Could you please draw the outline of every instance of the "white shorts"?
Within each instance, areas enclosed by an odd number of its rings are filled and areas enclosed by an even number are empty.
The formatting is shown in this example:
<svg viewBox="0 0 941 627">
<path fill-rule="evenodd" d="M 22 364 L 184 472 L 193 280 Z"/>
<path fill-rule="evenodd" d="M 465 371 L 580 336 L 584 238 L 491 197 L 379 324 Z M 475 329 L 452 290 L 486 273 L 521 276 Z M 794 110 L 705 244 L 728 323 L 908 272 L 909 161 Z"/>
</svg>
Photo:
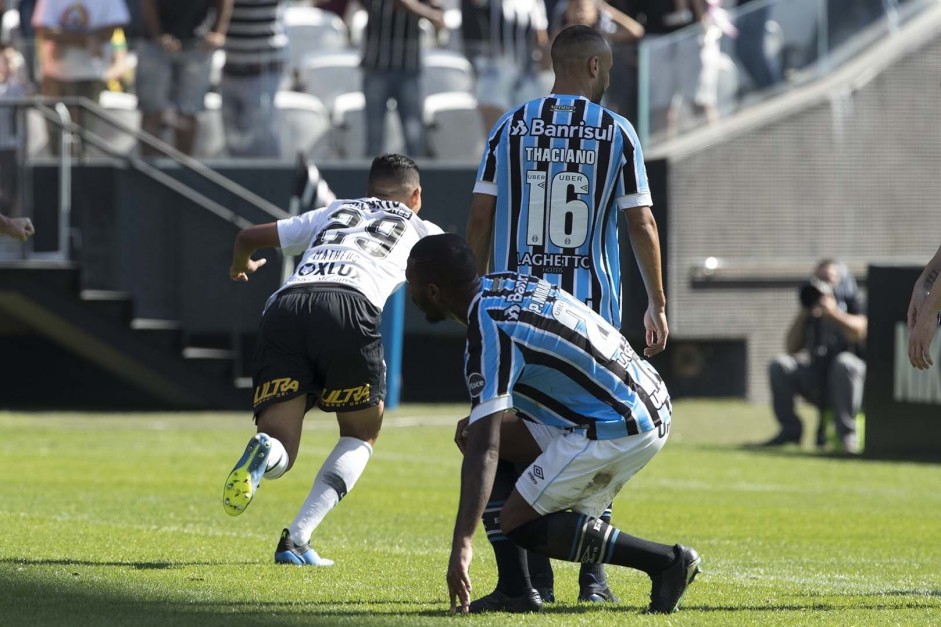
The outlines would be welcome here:
<svg viewBox="0 0 941 627">
<path fill-rule="evenodd" d="M 568 431 L 525 420 L 526 426 L 543 452 L 522 474 L 516 484 L 517 492 L 541 515 L 570 509 L 596 518 L 601 515 L 624 485 L 653 458 L 666 442 L 669 432 L 669 423 L 646 433 L 609 440 L 591 440 L 584 435 L 584 431 Z"/>
</svg>

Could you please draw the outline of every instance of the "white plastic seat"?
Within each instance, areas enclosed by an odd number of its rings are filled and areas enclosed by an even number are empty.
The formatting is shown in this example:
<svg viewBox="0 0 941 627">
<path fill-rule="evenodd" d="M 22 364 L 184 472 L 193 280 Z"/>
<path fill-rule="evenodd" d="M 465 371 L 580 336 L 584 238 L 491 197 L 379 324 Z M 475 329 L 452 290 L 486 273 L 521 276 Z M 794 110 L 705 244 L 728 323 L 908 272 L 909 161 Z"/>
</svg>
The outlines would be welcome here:
<svg viewBox="0 0 941 627">
<path fill-rule="evenodd" d="M 102 91 L 99 97 L 99 104 L 113 117 L 134 129 L 139 131 L 141 127 L 141 114 L 138 108 L 137 97 L 132 94 L 120 92 Z M 131 154 L 138 144 L 136 137 L 119 129 L 110 123 L 89 112 L 86 116 L 88 130 L 104 140 L 108 146 L 121 154 Z M 89 143 L 87 150 L 89 155 L 103 155 L 108 154 Z"/>
<path fill-rule="evenodd" d="M 426 131 L 426 141 L 430 154 L 437 159 L 476 162 L 480 159 L 485 140 L 485 133 L 478 109 L 478 103 L 473 95 L 462 92 L 446 92 L 428 96 L 424 103 L 423 118 Z"/>
<path fill-rule="evenodd" d="M 357 50 L 348 49 L 343 51 L 307 55 L 302 61 L 299 70 L 299 80 L 302 91 L 317 97 L 331 112 L 334 108 L 334 102 L 340 94 L 362 91 L 362 73 L 360 67 L 360 54 Z"/>
<path fill-rule="evenodd" d="M 283 23 L 288 42 L 288 69 L 292 72 L 298 70 L 304 57 L 309 53 L 345 49 L 349 44 L 349 32 L 342 18 L 333 13 L 313 7 L 297 6 L 289 6 L 284 9 Z"/>
<path fill-rule="evenodd" d="M 365 97 L 362 92 L 352 92 L 336 97 L 332 115 L 333 125 L 333 139 L 336 157 L 350 159 L 370 158 L 375 155 L 365 155 L 366 128 Z M 390 110 L 386 111 L 386 137 L 383 152 L 401 153 L 404 151 L 404 136 L 398 116 L 395 111 Z"/>
<path fill-rule="evenodd" d="M 425 96 L 448 92 L 464 92 L 470 94 L 474 92 L 475 86 L 475 77 L 473 67 L 463 54 L 453 51 L 437 49 L 427 51 L 423 56 L 422 91 Z"/>
<path fill-rule="evenodd" d="M 309 156 L 317 143 L 326 139 L 331 127 L 330 115 L 325 106 L 313 95 L 290 91 L 278 91 L 275 97 L 275 106 L 277 113 L 277 122 L 280 135 L 281 157 L 285 159 L 295 159 L 298 153 Z"/>
<path fill-rule="evenodd" d="M 205 110 L 197 114 L 197 125 L 194 142 L 194 156 L 200 158 L 210 158 L 224 156 L 226 152 L 225 131 L 221 108 L 222 99 L 219 93 L 209 91 L 204 98 Z"/>
</svg>

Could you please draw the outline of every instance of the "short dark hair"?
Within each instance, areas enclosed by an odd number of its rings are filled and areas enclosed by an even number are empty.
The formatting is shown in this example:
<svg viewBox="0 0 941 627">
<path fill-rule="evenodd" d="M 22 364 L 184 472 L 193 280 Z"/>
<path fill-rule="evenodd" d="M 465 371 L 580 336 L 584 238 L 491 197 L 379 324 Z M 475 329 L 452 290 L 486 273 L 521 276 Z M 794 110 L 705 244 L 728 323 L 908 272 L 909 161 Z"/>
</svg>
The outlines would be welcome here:
<svg viewBox="0 0 941 627">
<path fill-rule="evenodd" d="M 477 277 L 477 266 L 475 254 L 468 243 L 462 236 L 452 233 L 425 236 L 412 247 L 409 258 L 412 267 L 422 281 L 438 285 L 459 285 L 473 282 Z"/>
<path fill-rule="evenodd" d="M 370 190 L 380 187 L 386 187 L 391 183 L 404 189 L 418 187 L 420 180 L 420 171 L 416 163 L 406 156 L 399 154 L 382 154 L 373 159 L 369 173 L 368 182 Z"/>
<path fill-rule="evenodd" d="M 550 51 L 553 67 L 560 67 L 570 62 L 598 55 L 610 47 L 603 35 L 593 28 L 585 25 L 571 25 L 558 33 L 552 43 Z"/>
</svg>

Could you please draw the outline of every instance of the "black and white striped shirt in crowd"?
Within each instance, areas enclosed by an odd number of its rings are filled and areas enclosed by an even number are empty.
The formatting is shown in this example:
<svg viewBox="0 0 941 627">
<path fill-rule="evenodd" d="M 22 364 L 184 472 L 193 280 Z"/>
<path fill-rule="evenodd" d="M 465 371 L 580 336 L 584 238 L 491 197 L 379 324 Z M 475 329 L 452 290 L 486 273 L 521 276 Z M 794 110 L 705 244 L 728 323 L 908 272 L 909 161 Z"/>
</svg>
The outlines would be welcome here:
<svg viewBox="0 0 941 627">
<path fill-rule="evenodd" d="M 226 64 L 225 69 L 229 71 L 250 68 L 278 67 L 283 61 L 287 40 L 282 26 L 278 0 L 234 0 L 231 17 L 225 42 Z"/>
<path fill-rule="evenodd" d="M 508 57 L 513 59 L 523 67 L 532 61 L 532 51 L 535 45 L 535 32 L 548 30 L 548 19 L 544 0 L 493 0 L 481 3 L 474 0 L 462 0 L 462 36 L 468 56 L 482 55 L 494 57 Z"/>
<path fill-rule="evenodd" d="M 362 65 L 365 69 L 376 70 L 402 70 L 414 72 L 420 70 L 420 40 L 419 17 L 399 6 L 393 0 L 365 0 L 364 4 L 368 13 L 368 20 L 365 32 Z M 425 0 L 423 4 L 431 4 Z"/>
</svg>

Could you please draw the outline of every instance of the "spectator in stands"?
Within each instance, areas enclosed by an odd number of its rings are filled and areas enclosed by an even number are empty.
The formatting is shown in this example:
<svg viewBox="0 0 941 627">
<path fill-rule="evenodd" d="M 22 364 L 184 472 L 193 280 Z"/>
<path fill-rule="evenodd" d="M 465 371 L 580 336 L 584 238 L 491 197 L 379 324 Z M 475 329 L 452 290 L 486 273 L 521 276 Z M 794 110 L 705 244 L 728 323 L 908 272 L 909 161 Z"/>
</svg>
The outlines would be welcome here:
<svg viewBox="0 0 941 627">
<path fill-rule="evenodd" d="M 28 238 L 34 234 L 34 228 L 30 219 L 25 217 L 17 218 L 10 218 L 0 213 L 0 235 L 5 235 L 20 241 L 25 242 Z"/>
<path fill-rule="evenodd" d="M 742 66 L 748 74 L 755 89 L 760 90 L 765 89 L 781 81 L 781 70 L 779 65 L 775 60 L 768 57 L 765 52 L 765 42 L 767 25 L 773 5 L 764 4 L 753 8 L 747 6 L 752 0 L 739 0 L 738 5 L 741 16 L 735 21 L 739 34 L 735 43 L 735 52 Z"/>
<path fill-rule="evenodd" d="M 17 10 L 19 19 L 18 36 L 16 40 L 16 44 L 25 61 L 24 67 L 29 85 L 36 84 L 35 74 L 35 32 L 32 25 L 32 18 L 37 0 L 19 0 L 15 3 L 8 0 L 0 0 L 0 14 L 4 13 L 9 10 Z"/>
<path fill-rule="evenodd" d="M 941 246 L 925 267 L 914 286 L 907 317 L 910 335 L 908 349 L 911 365 L 919 369 L 928 369 L 933 363 L 929 350 L 933 339 L 941 322 L 941 289 L 933 289 L 941 270 Z"/>
<path fill-rule="evenodd" d="M 124 0 L 38 0 L 32 22 L 38 36 L 42 95 L 54 97 L 85 97 L 97 102 L 99 94 L 104 88 L 104 78 L 109 67 L 112 54 L 111 40 L 115 29 L 129 23 L 129 13 Z M 50 147 L 55 155 L 58 151 L 58 127 L 50 123 Z M 81 110 L 76 107 L 69 107 L 73 122 L 83 126 Z"/>
<path fill-rule="evenodd" d="M 774 412 L 780 426 L 780 432 L 762 445 L 773 446 L 800 442 L 803 429 L 794 407 L 795 396 L 799 395 L 818 406 L 822 415 L 824 411 L 832 412 L 838 435 L 846 452 L 856 454 L 859 450 L 856 431 L 856 417 L 861 407 L 866 364 L 859 354 L 866 340 L 868 319 L 864 311 L 864 303 L 853 277 L 843 265 L 829 258 L 819 262 L 810 280 L 800 288 L 799 309 L 786 334 L 786 353 L 775 358 L 770 365 L 770 379 Z M 817 445 L 824 446 L 822 431 L 818 430 Z"/>
<path fill-rule="evenodd" d="M 281 153 L 275 106 L 275 97 L 284 77 L 286 39 L 279 13 L 280 0 L 234 0 L 229 26 L 225 42 L 226 62 L 223 68 L 220 90 L 222 98 L 222 109 L 228 153 L 233 157 L 277 157 Z"/>
<path fill-rule="evenodd" d="M 701 21 L 705 13 L 705 0 L 633 0 L 633 8 L 638 19 L 645 27 L 645 40 L 652 43 L 649 72 L 650 82 L 649 101 L 650 129 L 666 129 L 670 135 L 678 128 L 679 114 L 684 102 L 692 103 L 698 86 L 701 67 L 699 36 L 657 43 L 658 39 Z"/>
<path fill-rule="evenodd" d="M 636 120 L 637 78 L 636 51 L 636 42 L 644 36 L 644 27 L 637 21 L 604 0 L 558 0 L 553 11 L 550 15 L 550 25 L 551 39 L 565 27 L 576 24 L 590 26 L 604 35 L 611 47 L 614 64 L 611 71 L 613 79 L 605 96 L 605 103 L 607 107 L 633 121 Z"/>
<path fill-rule="evenodd" d="M 425 154 L 422 114 L 421 58 L 419 20 L 425 17 L 438 29 L 444 28 L 443 11 L 429 0 L 364 0 L 369 17 L 365 32 L 362 61 L 363 73 L 363 90 L 366 102 L 366 139 L 365 154 L 374 155 L 384 152 L 387 101 L 394 98 L 403 129 L 407 155 L 414 158 Z"/>
<path fill-rule="evenodd" d="M 547 60 L 546 49 L 548 45 L 548 19 L 544 0 L 462 0 L 462 36 L 466 55 L 473 65 L 477 75 L 477 99 L 484 127 L 489 131 L 504 112 L 517 105 L 541 95 L 543 91 L 537 76 L 538 65 Z"/>
<path fill-rule="evenodd" d="M 23 75 L 23 60 L 21 55 L 10 47 L 0 48 L 0 212 L 16 215 L 20 212 L 16 202 L 17 196 L 18 178 L 17 152 L 20 142 L 20 136 L 17 120 L 16 107 L 2 104 L 4 99 L 24 97 L 29 93 Z"/>
<path fill-rule="evenodd" d="M 171 109 L 175 112 L 174 141 L 176 148 L 186 154 L 192 154 L 198 113 L 204 109 L 205 95 L 209 91 L 212 54 L 225 44 L 233 0 L 191 0 L 185 3 L 174 0 L 142 0 L 143 19 L 148 38 L 138 45 L 138 59 L 136 85 L 143 130 L 161 138 L 165 114 Z M 145 146 L 144 154 L 153 154 L 153 150 Z"/>
</svg>

